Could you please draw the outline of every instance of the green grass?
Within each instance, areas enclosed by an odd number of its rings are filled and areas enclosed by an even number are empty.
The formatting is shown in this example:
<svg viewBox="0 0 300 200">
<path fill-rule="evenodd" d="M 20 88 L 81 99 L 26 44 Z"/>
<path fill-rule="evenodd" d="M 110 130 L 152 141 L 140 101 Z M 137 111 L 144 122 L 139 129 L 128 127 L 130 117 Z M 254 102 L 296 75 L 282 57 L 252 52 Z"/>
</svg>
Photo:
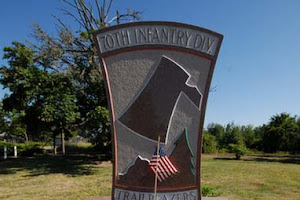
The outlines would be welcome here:
<svg viewBox="0 0 300 200">
<path fill-rule="evenodd" d="M 4 161 L 0 161 L 0 199 L 3 200 L 9 199 L 20 200 L 24 200 L 28 199 L 35 200 L 41 199 L 46 200 L 69 200 L 82 199 L 87 196 L 108 195 L 110 194 L 111 186 L 111 164 L 106 162 L 100 163 L 93 157 L 87 157 L 84 155 L 77 155 L 75 156 L 40 156 L 32 158 L 11 159 Z"/>
<path fill-rule="evenodd" d="M 110 195 L 111 191 L 111 176 L 112 168 L 110 162 L 100 162 L 96 156 L 79 153 L 65 156 L 38 156 L 30 158 L 9 159 L 4 161 L 0 159 L 0 200 L 6 200 L 10 199 L 17 200 L 76 200 L 81 200 L 88 196 L 103 196 Z M 296 157 L 280 156 L 277 155 L 265 157 L 261 156 L 247 156 L 238 161 L 233 159 L 234 155 L 226 156 L 216 156 L 204 155 L 202 161 L 202 183 L 211 191 L 233 200 L 261 199 L 266 200 L 274 199 L 279 200 L 298 200 L 300 196 L 300 159 Z"/>
<path fill-rule="evenodd" d="M 210 185 L 215 187 L 215 188 L 222 193 L 220 195 L 236 200 L 258 199 L 267 200 L 300 200 L 300 157 L 278 156 L 246 156 L 239 160 L 233 160 L 234 156 L 209 156 L 205 155 L 202 160 L 202 183 L 205 185 Z"/>
</svg>

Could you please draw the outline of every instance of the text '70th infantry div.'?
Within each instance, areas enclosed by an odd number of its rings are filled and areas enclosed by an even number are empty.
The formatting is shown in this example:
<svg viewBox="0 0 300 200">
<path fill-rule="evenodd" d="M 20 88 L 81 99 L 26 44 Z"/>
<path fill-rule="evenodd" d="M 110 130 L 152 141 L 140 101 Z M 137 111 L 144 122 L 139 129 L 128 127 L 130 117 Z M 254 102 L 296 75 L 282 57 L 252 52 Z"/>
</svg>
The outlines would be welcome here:
<svg viewBox="0 0 300 200">
<path fill-rule="evenodd" d="M 194 31 L 190 29 L 179 28 L 158 26 L 154 27 L 149 27 L 137 28 L 130 28 L 113 31 L 108 32 L 98 38 L 100 41 L 100 49 L 102 53 L 112 50 L 122 48 L 133 46 L 142 45 L 156 44 L 178 46 L 192 49 L 200 51 L 212 55 L 214 55 L 217 43 L 217 38 L 215 38 L 210 35 L 198 31 Z"/>
</svg>

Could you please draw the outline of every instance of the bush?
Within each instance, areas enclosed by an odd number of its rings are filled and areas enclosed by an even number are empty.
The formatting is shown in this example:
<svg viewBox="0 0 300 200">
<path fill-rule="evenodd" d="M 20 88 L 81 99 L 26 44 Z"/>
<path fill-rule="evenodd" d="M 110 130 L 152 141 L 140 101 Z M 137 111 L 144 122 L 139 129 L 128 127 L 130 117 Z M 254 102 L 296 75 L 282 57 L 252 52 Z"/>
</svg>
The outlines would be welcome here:
<svg viewBox="0 0 300 200">
<path fill-rule="evenodd" d="M 41 143 L 32 142 L 28 143 L 29 142 L 25 143 L 19 144 L 17 146 L 18 150 L 18 154 L 21 156 L 33 156 L 35 154 L 43 154 L 45 152 L 43 148 L 42 150 L 42 146 Z"/>
<path fill-rule="evenodd" d="M 205 185 L 207 186 L 202 186 L 201 190 L 202 196 L 209 197 L 215 197 L 220 195 L 220 194 L 217 189 L 212 186 L 209 186 Z"/>
<path fill-rule="evenodd" d="M 3 151 L 5 145 L 7 148 L 7 152 L 8 156 L 13 156 L 14 152 L 14 146 L 18 146 L 17 147 L 18 156 L 32 156 L 35 154 L 42 154 L 45 152 L 43 148 L 41 147 L 43 146 L 42 143 L 36 142 L 17 143 L 12 143 L 0 141 L 0 152 L 4 152 Z"/>
<path fill-rule="evenodd" d="M 205 153 L 216 153 L 217 151 L 217 144 L 215 136 L 212 135 L 205 131 L 204 130 L 203 137 L 203 141 L 202 152 Z"/>
<path fill-rule="evenodd" d="M 241 156 L 246 155 L 244 154 L 248 151 L 247 149 L 244 145 L 234 144 L 229 144 L 229 152 L 231 153 L 235 153 L 236 159 L 239 160 L 241 159 Z"/>
<path fill-rule="evenodd" d="M 8 155 L 12 155 L 13 153 L 13 147 L 12 143 L 4 142 L 5 141 L 0 141 L 0 149 L 1 155 L 0 156 L 3 156 L 4 148 L 5 145 L 7 148 L 7 153 Z"/>
</svg>

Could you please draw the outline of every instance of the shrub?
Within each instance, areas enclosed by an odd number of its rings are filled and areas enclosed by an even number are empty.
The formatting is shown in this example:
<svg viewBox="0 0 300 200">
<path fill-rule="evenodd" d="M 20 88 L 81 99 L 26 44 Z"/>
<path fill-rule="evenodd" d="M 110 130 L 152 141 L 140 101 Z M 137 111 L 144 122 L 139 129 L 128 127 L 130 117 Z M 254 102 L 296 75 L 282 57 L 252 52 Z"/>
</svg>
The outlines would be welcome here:
<svg viewBox="0 0 300 200">
<path fill-rule="evenodd" d="M 12 143 L 4 142 L 5 141 L 0 141 L 0 149 L 1 155 L 0 156 L 3 156 L 4 148 L 5 145 L 7 148 L 7 155 L 9 155 L 13 154 L 13 147 Z"/>
<path fill-rule="evenodd" d="M 26 143 L 22 143 L 17 145 L 18 150 L 18 154 L 21 156 L 33 156 L 35 154 L 42 154 L 44 153 L 44 149 L 43 151 L 41 143 L 32 142 L 28 142 Z"/>
<path fill-rule="evenodd" d="M 35 154 L 41 154 L 45 152 L 43 148 L 42 147 L 42 143 L 36 142 L 17 143 L 12 143 L 0 141 L 0 151 L 1 153 L 6 145 L 7 149 L 7 154 L 11 156 L 13 156 L 14 150 L 14 146 L 18 146 L 17 147 L 18 156 L 32 156 Z"/>
<path fill-rule="evenodd" d="M 241 156 L 245 155 L 246 151 L 247 153 L 247 149 L 244 145 L 234 144 L 229 144 L 229 149 L 230 153 L 235 153 L 236 159 L 239 160 L 241 159 Z"/>
<path fill-rule="evenodd" d="M 215 136 L 212 135 L 205 131 L 204 132 L 203 137 L 203 141 L 202 152 L 205 153 L 216 153 L 217 151 L 217 144 Z"/>
<path fill-rule="evenodd" d="M 202 186 L 201 190 L 202 196 L 209 197 L 215 197 L 220 195 L 220 193 L 215 187 L 211 186 L 203 185 L 205 186 Z"/>
</svg>

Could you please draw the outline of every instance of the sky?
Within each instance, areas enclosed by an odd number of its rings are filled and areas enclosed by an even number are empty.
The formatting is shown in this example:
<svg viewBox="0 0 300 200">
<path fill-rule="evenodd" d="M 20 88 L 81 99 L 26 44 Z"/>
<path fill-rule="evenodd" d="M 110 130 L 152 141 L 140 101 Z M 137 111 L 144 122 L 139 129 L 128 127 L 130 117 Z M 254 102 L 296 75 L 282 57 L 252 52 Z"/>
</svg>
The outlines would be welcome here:
<svg viewBox="0 0 300 200">
<path fill-rule="evenodd" d="M 216 90 L 209 94 L 206 112 L 205 125 L 213 122 L 225 125 L 230 122 L 240 125 L 250 125 L 258 126 L 268 122 L 271 116 L 284 112 L 300 116 L 300 21 L 300 0 L 187 0 L 183 1 L 167 0 L 153 0 L 149 1 L 133 0 L 115 0 L 112 10 L 118 10 L 125 12 L 127 8 L 143 11 L 141 21 L 173 21 L 196 25 L 223 34 L 224 38 L 216 65 L 211 85 Z M 12 41 L 24 42 L 29 39 L 33 24 L 38 23 L 53 36 L 56 32 L 54 15 L 60 16 L 65 21 L 75 30 L 79 28 L 75 21 L 62 14 L 60 1 L 56 0 L 0 0 L 0 65 L 6 65 L 5 61 L 1 59 L 3 55 L 3 47 L 10 45 Z M 0 87 L 0 99 L 9 91 Z"/>
</svg>

